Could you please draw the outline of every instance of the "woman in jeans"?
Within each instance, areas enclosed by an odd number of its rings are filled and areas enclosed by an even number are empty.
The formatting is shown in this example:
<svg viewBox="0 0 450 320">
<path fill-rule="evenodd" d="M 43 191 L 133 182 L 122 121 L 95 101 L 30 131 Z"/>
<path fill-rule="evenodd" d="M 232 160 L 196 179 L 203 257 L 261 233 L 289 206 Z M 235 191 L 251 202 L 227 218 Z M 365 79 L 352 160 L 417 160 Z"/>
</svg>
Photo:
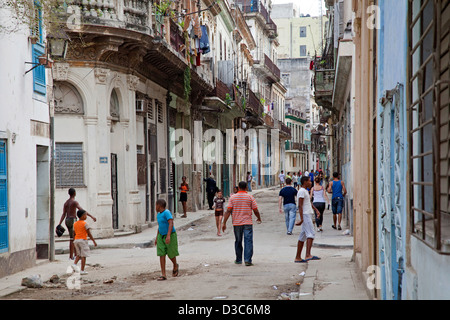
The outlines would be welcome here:
<svg viewBox="0 0 450 320">
<path fill-rule="evenodd" d="M 326 202 L 329 202 L 329 200 L 324 187 L 320 185 L 320 181 L 321 179 L 318 175 L 315 179 L 315 183 L 313 188 L 311 188 L 310 195 L 311 198 L 313 202 L 314 207 L 318 209 L 320 213 L 320 217 L 318 218 L 317 218 L 317 214 L 315 212 L 316 218 L 316 219 L 315 219 L 318 231 L 323 231 L 322 226 L 324 209 L 325 211 Z"/>
</svg>

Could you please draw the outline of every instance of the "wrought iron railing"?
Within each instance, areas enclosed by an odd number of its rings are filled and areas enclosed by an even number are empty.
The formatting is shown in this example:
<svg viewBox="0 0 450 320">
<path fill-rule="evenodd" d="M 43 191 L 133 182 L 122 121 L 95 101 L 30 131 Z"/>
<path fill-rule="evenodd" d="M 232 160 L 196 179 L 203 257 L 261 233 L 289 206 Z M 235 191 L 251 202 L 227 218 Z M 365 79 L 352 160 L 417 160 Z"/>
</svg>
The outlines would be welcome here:
<svg viewBox="0 0 450 320">
<path fill-rule="evenodd" d="M 280 70 L 269 57 L 265 54 L 264 55 L 264 63 L 267 68 L 278 78 L 282 77 L 281 76 Z"/>
</svg>

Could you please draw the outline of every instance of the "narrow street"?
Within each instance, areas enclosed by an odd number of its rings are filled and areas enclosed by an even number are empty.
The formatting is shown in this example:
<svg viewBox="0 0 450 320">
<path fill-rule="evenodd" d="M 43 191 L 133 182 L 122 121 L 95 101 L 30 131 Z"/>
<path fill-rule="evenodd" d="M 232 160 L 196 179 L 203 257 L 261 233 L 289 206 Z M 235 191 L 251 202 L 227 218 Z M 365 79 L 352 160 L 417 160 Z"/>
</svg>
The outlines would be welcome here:
<svg viewBox="0 0 450 320">
<path fill-rule="evenodd" d="M 70 289 L 71 283 L 69 276 L 76 280 L 73 274 L 65 274 L 70 263 L 67 254 L 57 255 L 57 263 L 46 263 L 47 268 L 55 268 L 52 272 L 60 277 L 57 283 L 46 282 L 43 289 L 28 289 L 5 297 L 2 299 L 37 299 L 41 300 L 54 299 L 63 300 L 84 299 L 157 300 L 207 300 L 211 299 L 228 300 L 266 300 L 289 299 L 293 300 L 330 299 L 368 299 L 361 281 L 357 274 L 351 261 L 353 249 L 328 246 L 314 246 L 312 254 L 322 257 L 320 261 L 311 261 L 307 264 L 295 264 L 294 260 L 300 227 L 295 227 L 293 236 L 286 235 L 284 216 L 278 213 L 278 187 L 254 193 L 261 213 L 263 224 L 254 224 L 254 266 L 234 265 L 234 237 L 230 218 L 227 231 L 221 238 L 216 235 L 215 220 L 212 212 L 200 220 L 178 230 L 180 275 L 176 278 L 171 277 L 172 263 L 167 259 L 167 281 L 155 281 L 160 274 L 159 260 L 156 255 L 156 247 L 144 248 L 136 247 L 128 249 L 119 248 L 101 249 L 102 239 L 97 240 L 100 249 L 91 250 L 91 255 L 87 260 L 88 275 L 81 276 L 80 289 Z M 331 228 L 331 213 L 326 210 L 323 234 L 316 237 L 349 237 Z M 156 228 L 145 230 L 152 238 L 156 233 Z M 175 218 L 175 228 L 184 221 L 180 218 Z M 187 213 L 192 216 L 199 213 Z"/>
</svg>

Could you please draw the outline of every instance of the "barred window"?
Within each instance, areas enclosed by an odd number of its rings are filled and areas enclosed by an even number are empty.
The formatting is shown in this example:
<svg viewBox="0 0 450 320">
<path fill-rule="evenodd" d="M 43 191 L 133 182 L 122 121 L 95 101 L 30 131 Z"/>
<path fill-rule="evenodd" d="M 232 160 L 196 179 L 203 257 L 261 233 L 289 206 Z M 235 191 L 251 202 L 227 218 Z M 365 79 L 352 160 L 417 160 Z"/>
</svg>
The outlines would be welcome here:
<svg viewBox="0 0 450 320">
<path fill-rule="evenodd" d="M 56 187 L 69 187 L 84 186 L 83 171 L 83 158 L 82 143 L 55 143 L 55 177 Z"/>
<path fill-rule="evenodd" d="M 408 107 L 409 119 L 409 133 L 411 144 L 410 151 L 411 209 L 410 216 L 413 234 L 418 238 L 434 249 L 441 253 L 450 253 L 450 140 L 450 132 L 449 111 L 450 107 L 449 92 L 449 42 L 450 34 L 448 26 L 449 22 L 450 0 L 409 0 L 409 53 L 408 62 L 410 66 Z"/>
</svg>

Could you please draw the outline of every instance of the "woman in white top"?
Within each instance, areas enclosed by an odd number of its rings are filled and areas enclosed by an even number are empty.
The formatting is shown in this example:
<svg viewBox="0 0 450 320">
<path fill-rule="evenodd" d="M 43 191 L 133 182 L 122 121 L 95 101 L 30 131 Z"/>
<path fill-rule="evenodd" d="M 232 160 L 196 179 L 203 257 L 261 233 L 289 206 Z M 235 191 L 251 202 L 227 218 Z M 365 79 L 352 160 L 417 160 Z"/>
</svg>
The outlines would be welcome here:
<svg viewBox="0 0 450 320">
<path fill-rule="evenodd" d="M 316 213 L 316 219 L 315 219 L 317 227 L 317 231 L 323 231 L 322 226 L 324 209 L 325 211 L 326 202 L 330 202 L 329 201 L 326 191 L 324 187 L 320 185 L 320 178 L 319 176 L 315 178 L 315 183 L 313 188 L 311 188 L 310 193 L 310 197 L 312 200 L 314 206 L 318 209 L 320 213 L 320 215 L 318 218 Z"/>
</svg>

